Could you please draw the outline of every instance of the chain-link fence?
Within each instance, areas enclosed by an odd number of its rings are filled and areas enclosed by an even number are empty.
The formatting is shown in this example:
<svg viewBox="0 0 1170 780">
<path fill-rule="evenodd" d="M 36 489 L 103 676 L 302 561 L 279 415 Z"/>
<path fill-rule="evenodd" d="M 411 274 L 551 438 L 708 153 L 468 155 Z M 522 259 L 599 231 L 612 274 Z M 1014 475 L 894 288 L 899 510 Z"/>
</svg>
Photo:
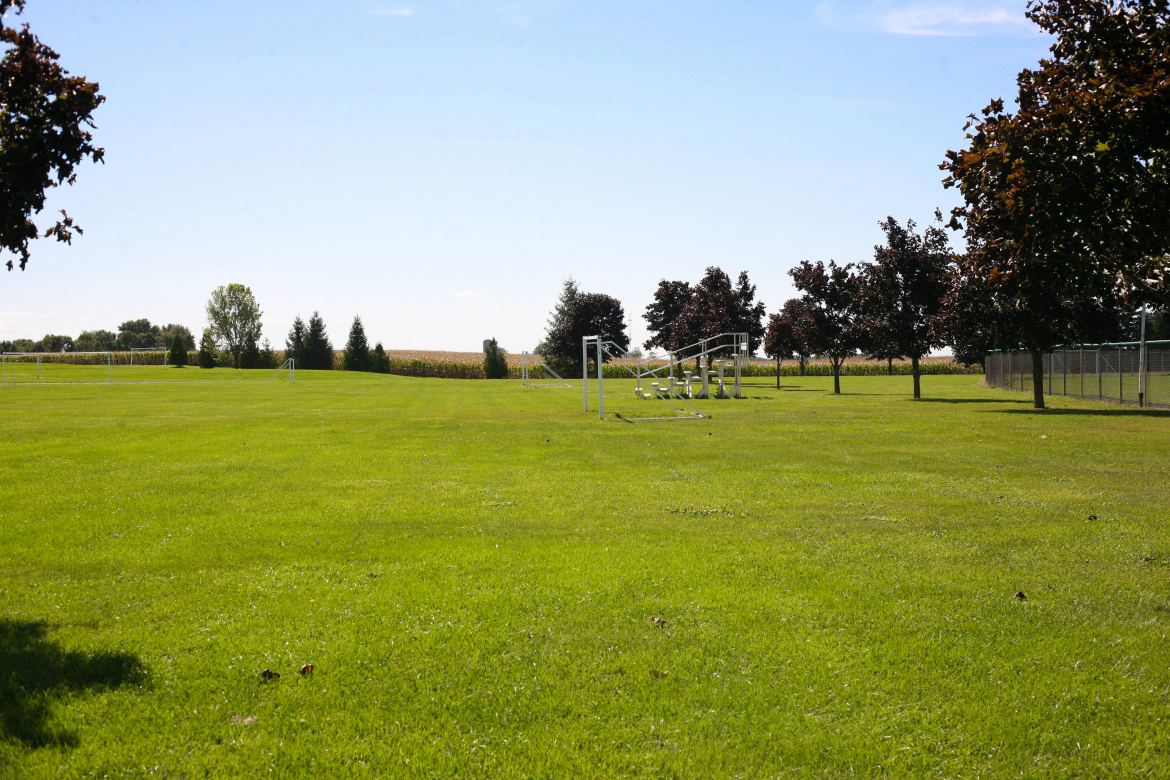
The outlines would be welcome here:
<svg viewBox="0 0 1170 780">
<path fill-rule="evenodd" d="M 1170 341 L 1146 342 L 1144 397 L 1138 398 L 1141 391 L 1141 348 L 1139 343 L 1080 345 L 1057 349 L 1043 354 L 1045 394 L 1073 396 L 1136 405 L 1170 407 Z M 1033 392 L 1033 357 L 1027 351 L 997 351 L 985 356 L 986 385 L 999 388 Z"/>
</svg>

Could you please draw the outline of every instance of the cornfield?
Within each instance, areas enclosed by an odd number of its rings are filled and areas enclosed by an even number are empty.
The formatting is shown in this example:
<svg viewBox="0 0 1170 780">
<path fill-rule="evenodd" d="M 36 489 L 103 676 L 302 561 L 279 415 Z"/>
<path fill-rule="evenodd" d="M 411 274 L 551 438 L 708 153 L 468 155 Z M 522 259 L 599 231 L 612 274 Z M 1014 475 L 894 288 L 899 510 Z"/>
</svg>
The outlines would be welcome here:
<svg viewBox="0 0 1170 780">
<path fill-rule="evenodd" d="M 483 353 L 409 350 L 386 351 L 390 361 L 390 373 L 403 376 L 466 379 L 484 379 Z M 983 374 L 983 365 L 964 366 L 947 357 L 922 359 L 919 371 L 924 375 L 965 374 Z M 890 373 L 887 362 L 852 357 L 841 366 L 842 376 L 876 376 Z M 44 362 L 77 365 L 105 365 L 107 360 L 105 353 L 91 355 L 62 353 L 40 358 Z M 771 360 L 754 360 L 741 369 L 743 377 L 776 377 L 776 362 Z M 831 376 L 831 366 L 826 358 L 807 361 L 804 374 L 808 376 Z M 624 360 L 605 364 L 604 378 L 623 378 L 631 376 L 623 364 L 632 365 L 634 360 Z M 139 352 L 133 354 L 133 365 L 163 365 L 164 357 L 162 352 Z M 508 354 L 509 379 L 521 379 L 522 354 Z M 784 361 L 780 367 L 780 376 L 800 376 L 800 366 L 796 361 Z M 529 373 L 532 379 L 552 379 L 550 375 L 530 358 Z M 910 361 L 894 361 L 892 371 L 893 375 L 909 375 L 912 371 Z M 114 352 L 114 365 L 122 366 L 130 364 L 131 356 L 129 352 Z M 341 370 L 343 351 L 337 350 L 334 356 L 334 370 Z M 278 362 L 284 362 L 284 352 L 276 351 Z M 664 363 L 647 360 L 646 364 Z"/>
</svg>

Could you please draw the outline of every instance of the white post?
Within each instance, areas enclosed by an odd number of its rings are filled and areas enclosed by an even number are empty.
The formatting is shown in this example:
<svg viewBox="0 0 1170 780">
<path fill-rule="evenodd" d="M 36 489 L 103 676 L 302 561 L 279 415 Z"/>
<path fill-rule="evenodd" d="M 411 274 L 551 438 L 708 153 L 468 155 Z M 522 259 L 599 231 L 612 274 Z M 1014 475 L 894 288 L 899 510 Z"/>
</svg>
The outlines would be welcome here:
<svg viewBox="0 0 1170 780">
<path fill-rule="evenodd" d="M 1139 355 L 1139 389 L 1138 393 L 1139 401 L 1139 407 L 1143 407 L 1146 393 L 1146 329 L 1147 307 L 1144 303 L 1141 318 L 1140 346 Z"/>
<path fill-rule="evenodd" d="M 584 411 L 588 412 L 588 379 L 587 356 L 587 351 L 588 337 L 583 337 L 582 342 L 583 372 L 583 387 Z"/>
<path fill-rule="evenodd" d="M 112 386 L 112 353 L 108 352 L 107 351 L 108 372 L 108 386 Z"/>
<path fill-rule="evenodd" d="M 596 345 L 597 369 L 597 376 L 599 399 L 599 420 L 604 420 L 603 371 L 602 346 L 602 336 L 598 334 Z"/>
</svg>

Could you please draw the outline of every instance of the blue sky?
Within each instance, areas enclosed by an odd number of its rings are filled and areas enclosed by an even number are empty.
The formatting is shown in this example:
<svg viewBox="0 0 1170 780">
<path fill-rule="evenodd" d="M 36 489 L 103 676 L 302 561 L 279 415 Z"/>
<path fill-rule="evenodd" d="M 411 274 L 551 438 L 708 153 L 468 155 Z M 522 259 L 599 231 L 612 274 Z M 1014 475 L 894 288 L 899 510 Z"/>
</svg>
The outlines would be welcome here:
<svg viewBox="0 0 1170 780">
<path fill-rule="evenodd" d="M 518 0 L 197 3 L 31 0 L 22 21 L 61 54 L 65 68 L 99 82 L 108 102 L 96 114 L 106 164 L 81 168 L 76 186 L 54 191 L 49 206 L 66 209 L 86 231 L 71 247 L 38 241 L 27 271 L 6 273 L 0 283 L 0 338 L 102 329 L 139 316 L 201 330 L 209 291 L 230 281 L 250 285 L 264 310 L 265 334 L 279 347 L 293 317 L 319 309 L 339 347 L 355 313 L 387 348 L 474 350 L 490 335 L 512 352 L 535 346 L 564 277 L 623 301 L 637 340 L 646 337 L 640 316 L 661 277 L 697 280 L 708 265 L 749 272 L 771 312 L 793 295 L 787 270 L 802 260 L 865 261 L 881 237 L 877 222 L 887 216 L 924 222 L 957 202 L 937 167 L 947 149 L 962 146 L 964 117 L 994 98 L 1013 96 L 1015 74 L 1043 56 L 1049 43 L 1023 17 L 1024 2 L 593 2 Z"/>
</svg>

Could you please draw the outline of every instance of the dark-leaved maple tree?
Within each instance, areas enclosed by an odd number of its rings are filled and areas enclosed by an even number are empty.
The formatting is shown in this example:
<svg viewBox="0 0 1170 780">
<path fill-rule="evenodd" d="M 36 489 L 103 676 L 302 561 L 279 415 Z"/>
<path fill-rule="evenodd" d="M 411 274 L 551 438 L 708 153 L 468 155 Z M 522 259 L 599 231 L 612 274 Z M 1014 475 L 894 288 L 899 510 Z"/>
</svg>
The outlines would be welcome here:
<svg viewBox="0 0 1170 780">
<path fill-rule="evenodd" d="M 967 149 L 947 153 L 945 186 L 959 188 L 965 204 L 953 211 L 951 227 L 965 231 L 969 251 L 959 271 L 974 278 L 958 281 L 944 316 L 969 342 L 962 350 L 989 336 L 1002 340 L 998 347 L 1025 347 L 1033 357 L 1034 406 L 1044 408 L 1042 353 L 1060 344 L 1099 338 L 1113 326 L 1118 301 L 1170 303 L 1164 283 L 1170 248 L 1170 42 L 1170 4 L 1165 0 L 1032 0 L 1026 15 L 1057 39 L 1038 69 L 1021 71 L 1015 114 L 998 99 L 970 118 Z M 985 322 L 987 309 L 973 310 L 971 302 L 980 297 L 992 302 L 995 322 Z M 973 324 L 958 320 L 964 311 L 977 316 Z"/>
<path fill-rule="evenodd" d="M 59 55 L 36 38 L 26 25 L 19 29 L 4 26 L 0 20 L 0 40 L 8 47 L 0 61 L 0 247 L 17 256 L 22 271 L 29 260 L 29 242 L 41 235 L 31 216 L 43 210 L 47 189 L 76 181 L 75 168 L 87 157 L 95 162 L 102 161 L 104 150 L 92 144 L 93 112 L 104 100 L 96 83 L 71 75 L 58 64 Z M 60 220 L 44 231 L 44 237 L 55 236 L 58 241 L 71 243 L 73 232 L 83 232 L 62 209 Z M 11 9 L 18 13 L 24 10 L 25 0 L 0 0 L 0 18 Z M 10 272 L 14 265 L 11 259 L 6 264 Z"/>
<path fill-rule="evenodd" d="M 827 265 L 818 261 L 815 265 L 803 260 L 799 266 L 790 270 L 796 289 L 803 293 L 802 302 L 812 313 L 815 319 L 818 339 L 817 352 L 829 358 L 834 379 L 834 394 L 840 394 L 840 367 L 846 359 L 855 355 L 864 341 L 859 314 L 860 283 L 851 263 L 840 267 L 833 260 Z"/>
<path fill-rule="evenodd" d="M 921 399 L 920 376 L 920 360 L 933 349 L 943 346 L 932 324 L 940 309 L 950 283 L 952 257 L 946 232 L 941 223 L 941 214 L 937 214 L 940 224 L 929 226 L 920 236 L 912 219 L 904 227 L 891 217 L 879 224 L 886 236 L 886 244 L 875 247 L 875 262 L 860 268 L 860 306 L 861 324 L 867 343 L 877 345 L 877 349 L 870 348 L 871 355 L 882 350 L 884 358 L 902 357 L 911 359 L 913 379 L 913 398 Z"/>
</svg>

